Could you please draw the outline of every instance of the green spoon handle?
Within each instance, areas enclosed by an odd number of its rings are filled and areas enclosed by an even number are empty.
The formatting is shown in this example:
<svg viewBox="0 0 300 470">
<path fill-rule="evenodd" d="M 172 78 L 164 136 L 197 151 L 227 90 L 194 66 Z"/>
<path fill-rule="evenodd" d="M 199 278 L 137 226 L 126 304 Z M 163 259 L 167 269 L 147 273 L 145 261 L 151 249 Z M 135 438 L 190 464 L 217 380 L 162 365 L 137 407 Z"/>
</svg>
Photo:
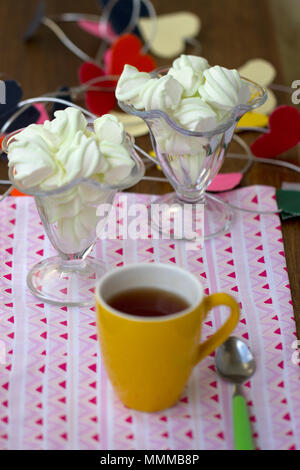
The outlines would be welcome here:
<svg viewBox="0 0 300 470">
<path fill-rule="evenodd" d="M 235 450 L 254 450 L 254 446 L 252 437 L 252 433 L 245 399 L 243 395 L 239 394 L 235 394 L 233 398 L 233 414 L 234 436 L 234 446 Z"/>
</svg>

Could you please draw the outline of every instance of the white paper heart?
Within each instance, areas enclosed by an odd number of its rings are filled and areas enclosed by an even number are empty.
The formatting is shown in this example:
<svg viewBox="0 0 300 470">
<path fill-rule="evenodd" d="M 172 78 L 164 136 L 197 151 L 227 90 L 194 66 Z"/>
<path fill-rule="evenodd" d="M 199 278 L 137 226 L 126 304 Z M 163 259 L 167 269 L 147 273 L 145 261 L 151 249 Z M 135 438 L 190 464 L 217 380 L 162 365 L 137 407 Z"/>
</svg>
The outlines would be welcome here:
<svg viewBox="0 0 300 470">
<path fill-rule="evenodd" d="M 119 121 L 123 124 L 126 131 L 127 132 L 131 135 L 135 137 L 137 137 L 145 135 L 148 133 L 148 128 L 144 121 L 140 118 L 136 116 L 131 115 L 116 111 L 111 111 L 110 114 L 111 114 L 118 118 Z"/>
<path fill-rule="evenodd" d="M 277 105 L 277 100 L 273 92 L 266 87 L 272 83 L 276 75 L 276 70 L 272 64 L 268 61 L 260 58 L 256 58 L 248 61 L 242 66 L 238 70 L 241 76 L 250 79 L 267 88 L 268 98 L 265 104 L 258 108 L 257 111 L 262 114 L 270 114 L 274 110 Z"/>
<path fill-rule="evenodd" d="M 257 107 L 257 112 L 261 113 L 262 114 L 271 114 L 272 111 L 276 108 L 277 104 L 277 100 L 273 92 L 273 91 L 268 88 L 267 89 L 268 97 L 266 102 L 261 106 L 258 109 Z"/>
<path fill-rule="evenodd" d="M 238 69 L 240 74 L 245 77 L 258 83 L 263 86 L 267 86 L 272 83 L 276 75 L 276 71 L 273 65 L 269 62 L 260 58 L 256 58 L 258 59 L 253 59 L 248 61 L 242 66 Z"/>
<path fill-rule="evenodd" d="M 197 36 L 201 28 L 201 21 L 198 16 L 190 12 L 182 11 L 158 16 L 157 18 L 156 33 L 150 47 L 151 52 L 157 56 L 167 58 L 179 55 L 185 50 L 185 39 Z M 145 40 L 149 41 L 151 37 L 153 25 L 153 20 L 150 18 L 139 18 L 138 26 Z"/>
</svg>

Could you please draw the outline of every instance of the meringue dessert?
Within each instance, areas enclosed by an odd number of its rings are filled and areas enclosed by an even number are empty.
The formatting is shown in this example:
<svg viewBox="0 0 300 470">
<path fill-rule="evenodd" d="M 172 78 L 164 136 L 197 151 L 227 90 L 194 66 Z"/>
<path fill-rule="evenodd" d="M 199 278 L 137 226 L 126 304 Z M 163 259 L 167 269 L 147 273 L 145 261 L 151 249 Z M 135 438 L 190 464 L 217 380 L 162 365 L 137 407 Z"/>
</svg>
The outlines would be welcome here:
<svg viewBox="0 0 300 470">
<path fill-rule="evenodd" d="M 247 102 L 250 97 L 248 87 L 244 84 L 237 70 L 231 70 L 218 66 L 211 67 L 205 58 L 191 55 L 182 55 L 174 60 L 172 66 L 165 75 L 159 78 L 154 78 L 149 74 L 139 71 L 133 66 L 125 65 L 116 88 L 116 96 L 118 100 L 123 101 L 139 110 L 160 110 L 165 112 L 182 128 L 190 131 L 199 132 L 211 131 L 228 119 L 234 107 Z M 167 136 L 163 136 L 161 142 L 166 141 Z M 170 141 L 170 135 L 167 140 Z"/>
<path fill-rule="evenodd" d="M 174 60 L 172 66 L 165 75 L 159 78 L 154 78 L 149 74 L 139 71 L 131 65 L 125 65 L 116 88 L 116 95 L 117 99 L 133 106 L 139 110 L 159 110 L 167 112 L 179 125 L 188 130 L 202 132 L 213 130 L 218 125 L 229 117 L 230 112 L 239 104 L 245 104 L 250 97 L 248 87 L 243 83 L 238 71 L 218 66 L 211 67 L 205 58 L 189 55 L 182 55 Z"/>
<path fill-rule="evenodd" d="M 171 155 L 170 164 L 174 170 L 181 165 L 176 160 L 183 156 L 194 161 L 185 163 L 195 169 L 192 173 L 192 180 L 197 179 L 196 169 L 200 169 L 206 154 L 202 147 L 208 144 L 209 138 L 190 135 L 184 136 L 184 130 L 202 133 L 214 131 L 218 126 L 228 120 L 233 110 L 237 105 L 247 103 L 250 97 L 248 86 L 244 84 L 237 70 L 231 70 L 218 66 L 211 67 L 205 58 L 191 55 L 182 55 L 175 59 L 166 74 L 158 78 L 144 72 L 140 72 L 134 67 L 126 64 L 116 86 L 116 96 L 118 100 L 122 101 L 140 111 L 160 110 L 166 113 L 183 131 L 177 131 L 164 120 L 156 120 L 153 115 L 151 125 L 159 151 Z M 220 143 L 221 134 L 215 136 L 214 140 L 215 148 Z"/>
<path fill-rule="evenodd" d="M 31 124 L 15 136 L 15 141 L 9 145 L 8 161 L 10 167 L 14 166 L 15 172 L 14 179 L 24 190 L 34 188 L 46 191 L 59 188 L 77 178 L 98 178 L 100 182 L 111 184 L 117 184 L 129 174 L 134 163 L 130 156 L 125 140 L 125 132 L 123 126 L 116 117 L 108 114 L 102 116 L 94 121 L 94 132 L 88 129 L 88 123 L 81 111 L 73 107 L 69 107 L 64 110 L 55 112 L 55 118 L 51 121 L 45 121 L 44 125 Z M 120 172 L 116 171 L 116 167 L 120 167 Z M 113 171 L 113 178 L 110 176 Z M 127 174 L 124 170 L 126 166 Z"/>
<path fill-rule="evenodd" d="M 47 121 L 42 125 L 32 124 L 15 135 L 15 140 L 9 144 L 8 159 L 9 167 L 13 167 L 13 179 L 21 190 L 30 190 L 34 193 L 56 190 L 79 178 L 86 178 L 88 182 L 80 182 L 69 189 L 53 195 L 36 196 L 37 207 L 42 198 L 43 210 L 50 224 L 55 225 L 57 248 L 63 252 L 70 253 L 78 252 L 85 247 L 89 239 L 94 238 L 98 219 L 96 212 L 99 204 L 105 202 L 112 192 L 116 192 L 115 188 L 110 188 L 106 191 L 101 189 L 100 185 L 92 185 L 89 180 L 108 185 L 117 185 L 128 177 L 134 165 L 124 128 L 115 116 L 107 114 L 96 119 L 91 130 L 82 112 L 75 108 L 69 107 L 64 110 L 55 112 L 55 118 L 51 121 Z"/>
</svg>

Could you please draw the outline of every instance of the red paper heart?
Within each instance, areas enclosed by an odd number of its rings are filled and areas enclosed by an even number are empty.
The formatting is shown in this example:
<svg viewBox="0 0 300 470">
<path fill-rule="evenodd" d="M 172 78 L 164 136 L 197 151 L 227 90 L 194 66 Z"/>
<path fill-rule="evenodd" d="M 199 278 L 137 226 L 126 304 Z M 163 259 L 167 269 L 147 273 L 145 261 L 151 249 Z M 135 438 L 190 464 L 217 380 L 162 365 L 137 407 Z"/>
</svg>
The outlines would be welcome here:
<svg viewBox="0 0 300 470">
<path fill-rule="evenodd" d="M 143 45 L 141 40 L 136 36 L 132 34 L 126 34 L 119 37 L 116 42 L 112 45 L 111 50 L 111 58 L 109 70 L 109 73 L 113 75 L 119 75 L 122 73 L 125 63 L 136 67 L 139 71 L 148 72 L 152 71 L 156 68 L 156 64 L 152 56 L 148 54 L 142 54 L 141 51 Z"/>
<path fill-rule="evenodd" d="M 116 100 L 114 91 L 109 91 L 107 92 L 103 91 L 91 90 L 86 92 L 85 98 L 88 109 L 95 114 L 100 116 L 107 113 L 113 109 L 116 104 Z M 86 62 L 81 65 L 79 72 L 79 79 L 81 83 L 85 83 L 92 79 L 98 77 L 102 77 L 106 75 L 103 70 L 95 64 L 91 62 Z M 109 88 L 116 87 L 116 81 L 102 81 L 97 83 L 93 83 L 93 86 L 99 86 Z"/>
<path fill-rule="evenodd" d="M 300 141 L 300 113 L 297 108 L 290 106 L 279 106 L 270 114 L 269 123 L 270 132 L 264 134 L 257 139 L 251 146 L 252 153 L 257 157 L 272 158 L 288 150 L 297 145 Z"/>
</svg>

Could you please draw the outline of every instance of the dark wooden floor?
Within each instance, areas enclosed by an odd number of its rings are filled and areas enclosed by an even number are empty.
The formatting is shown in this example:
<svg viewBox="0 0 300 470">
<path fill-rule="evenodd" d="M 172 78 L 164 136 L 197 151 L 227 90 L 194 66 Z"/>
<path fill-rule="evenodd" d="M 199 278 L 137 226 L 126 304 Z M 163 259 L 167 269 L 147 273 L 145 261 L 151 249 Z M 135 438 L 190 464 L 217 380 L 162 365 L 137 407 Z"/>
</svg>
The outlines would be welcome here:
<svg viewBox="0 0 300 470">
<path fill-rule="evenodd" d="M 236 68 L 251 58 L 262 57 L 271 61 L 278 71 L 276 83 L 284 83 L 284 74 L 281 67 L 280 50 L 271 15 L 268 0 L 189 0 L 184 3 L 178 0 L 171 1 L 152 0 L 158 13 L 164 13 L 186 9 L 199 15 L 202 21 L 202 27 L 199 37 L 202 47 L 202 55 L 208 58 L 210 64 L 220 64 L 227 67 Z M 54 35 L 44 27 L 40 28 L 35 37 L 27 44 L 23 43 L 22 36 L 35 11 L 36 2 L 31 0 L 18 0 L 14 2 L 4 0 L 0 1 L 0 36 L 1 52 L 0 65 L 1 78 L 17 79 L 22 85 L 26 99 L 57 89 L 61 85 L 75 86 L 78 82 L 77 73 L 81 61 L 62 46 Z M 297 266 L 300 261 L 300 220 L 283 222 L 283 232 L 286 255 L 298 330 L 300 335 L 300 271 Z M 243 185 L 264 184 L 280 187 L 283 181 L 299 181 L 299 177 L 291 171 L 256 163 L 243 180 Z M 47 13 L 52 14 L 62 12 L 80 12 L 97 14 L 97 0 L 47 0 Z M 65 30 L 81 48 L 91 55 L 95 55 L 99 45 L 99 40 L 83 32 L 79 32 L 75 25 L 65 24 Z M 132 189 L 139 192 L 160 193 L 168 192 L 170 188 L 168 184 L 142 182 Z M 299 164 L 299 154 L 295 148 L 286 155 L 289 160 Z M 147 137 L 138 138 L 138 143 L 146 149 L 150 150 L 150 144 Z M 288 96 L 281 93 L 277 95 L 279 103 L 291 104 Z M 0 161 L 0 178 L 7 177 L 7 165 Z M 248 133 L 245 139 L 250 143 L 257 135 Z M 233 143 L 231 151 L 240 151 Z M 151 174 L 156 174 L 157 170 L 153 169 Z M 300 74 L 293 79 L 300 79 Z M 159 65 L 166 64 L 160 60 Z"/>
</svg>

